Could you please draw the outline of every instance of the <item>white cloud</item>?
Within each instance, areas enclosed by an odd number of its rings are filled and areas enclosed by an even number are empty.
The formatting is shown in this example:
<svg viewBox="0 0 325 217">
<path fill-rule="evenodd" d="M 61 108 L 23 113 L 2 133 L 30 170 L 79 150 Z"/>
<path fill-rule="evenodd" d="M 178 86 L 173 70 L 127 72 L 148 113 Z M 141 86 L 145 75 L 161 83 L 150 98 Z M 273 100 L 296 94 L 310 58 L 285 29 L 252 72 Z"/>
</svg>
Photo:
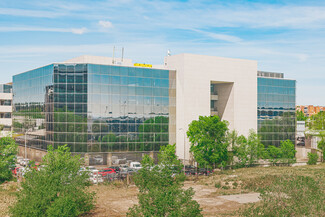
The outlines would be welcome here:
<svg viewBox="0 0 325 217">
<path fill-rule="evenodd" d="M 84 27 L 82 28 L 50 28 L 25 26 L 23 27 L 0 27 L 0 32 L 22 32 L 26 31 L 39 32 L 61 32 L 77 34 L 83 34 L 87 32 L 88 30 L 88 29 Z"/>
<path fill-rule="evenodd" d="M 110 21 L 106 20 L 107 21 L 103 20 L 101 20 L 97 23 L 102 27 L 108 29 L 108 28 L 112 28 L 113 26 L 113 25 Z"/>
<path fill-rule="evenodd" d="M 210 32 L 194 29 L 189 29 L 196 32 L 201 33 L 206 36 L 211 38 L 219 40 L 224 41 L 235 43 L 241 42 L 243 40 L 240 38 L 232 35 L 216 33 Z"/>
<path fill-rule="evenodd" d="M 72 28 L 70 31 L 75 34 L 83 34 L 87 32 L 88 30 L 88 29 L 84 27 L 82 28 Z"/>
<path fill-rule="evenodd" d="M 24 9 L 6 8 L 0 8 L 0 15 L 20 16 L 29 17 L 48 18 L 53 18 L 58 17 L 63 15 L 63 13 L 50 11 L 40 10 L 32 10 Z"/>
</svg>

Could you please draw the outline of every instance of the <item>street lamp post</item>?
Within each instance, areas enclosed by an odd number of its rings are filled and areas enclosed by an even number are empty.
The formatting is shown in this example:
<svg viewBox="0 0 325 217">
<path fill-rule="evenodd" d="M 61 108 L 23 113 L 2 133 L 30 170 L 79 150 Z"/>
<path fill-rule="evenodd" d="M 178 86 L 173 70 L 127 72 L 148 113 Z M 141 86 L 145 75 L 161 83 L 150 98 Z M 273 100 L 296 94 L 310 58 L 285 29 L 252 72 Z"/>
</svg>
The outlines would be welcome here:
<svg viewBox="0 0 325 217">
<path fill-rule="evenodd" d="M 27 129 L 25 132 L 25 159 L 27 159 L 27 134 L 29 130 L 30 132 L 30 129 Z"/>
</svg>

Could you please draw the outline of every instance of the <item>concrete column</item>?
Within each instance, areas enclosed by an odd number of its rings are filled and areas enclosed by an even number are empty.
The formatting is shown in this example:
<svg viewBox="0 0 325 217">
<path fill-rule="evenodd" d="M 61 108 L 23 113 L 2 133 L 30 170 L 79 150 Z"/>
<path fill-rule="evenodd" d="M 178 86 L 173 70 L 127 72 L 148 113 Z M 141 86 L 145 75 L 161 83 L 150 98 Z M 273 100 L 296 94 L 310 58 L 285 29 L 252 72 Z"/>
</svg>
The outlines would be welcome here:
<svg viewBox="0 0 325 217">
<path fill-rule="evenodd" d="M 154 158 L 154 152 L 152 150 L 149 154 L 149 155 L 153 160 Z"/>
<path fill-rule="evenodd" d="M 107 156 L 107 166 L 112 166 L 112 153 L 108 153 Z"/>
</svg>

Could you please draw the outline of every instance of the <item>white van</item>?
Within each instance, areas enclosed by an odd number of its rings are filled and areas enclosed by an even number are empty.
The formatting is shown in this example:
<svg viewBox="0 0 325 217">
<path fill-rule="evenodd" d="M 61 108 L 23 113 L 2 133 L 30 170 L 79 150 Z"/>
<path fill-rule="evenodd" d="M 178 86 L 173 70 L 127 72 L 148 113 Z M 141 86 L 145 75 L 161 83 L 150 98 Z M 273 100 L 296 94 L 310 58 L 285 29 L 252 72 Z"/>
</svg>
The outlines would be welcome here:
<svg viewBox="0 0 325 217">
<path fill-rule="evenodd" d="M 130 164 L 130 168 L 137 170 L 142 169 L 141 163 L 139 162 L 131 162 Z"/>
</svg>

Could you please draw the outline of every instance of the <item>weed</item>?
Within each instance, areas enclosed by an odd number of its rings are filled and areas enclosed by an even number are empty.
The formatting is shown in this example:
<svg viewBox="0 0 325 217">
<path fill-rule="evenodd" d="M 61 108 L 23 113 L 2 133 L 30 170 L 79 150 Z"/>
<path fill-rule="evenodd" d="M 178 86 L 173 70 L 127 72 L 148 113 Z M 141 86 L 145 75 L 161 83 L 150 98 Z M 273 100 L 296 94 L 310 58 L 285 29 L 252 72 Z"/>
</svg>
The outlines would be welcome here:
<svg viewBox="0 0 325 217">
<path fill-rule="evenodd" d="M 266 185 L 260 189 L 262 199 L 262 203 L 254 204 L 243 212 L 243 216 L 255 216 L 259 215 L 264 216 L 322 216 L 325 212 L 325 194 L 323 193 L 322 182 L 324 179 L 324 173 L 322 176 L 314 178 L 308 176 L 284 175 L 275 179 L 268 185 Z"/>
<path fill-rule="evenodd" d="M 215 184 L 216 189 L 217 188 L 221 188 L 221 184 L 222 183 L 218 182 L 216 183 Z"/>
</svg>

